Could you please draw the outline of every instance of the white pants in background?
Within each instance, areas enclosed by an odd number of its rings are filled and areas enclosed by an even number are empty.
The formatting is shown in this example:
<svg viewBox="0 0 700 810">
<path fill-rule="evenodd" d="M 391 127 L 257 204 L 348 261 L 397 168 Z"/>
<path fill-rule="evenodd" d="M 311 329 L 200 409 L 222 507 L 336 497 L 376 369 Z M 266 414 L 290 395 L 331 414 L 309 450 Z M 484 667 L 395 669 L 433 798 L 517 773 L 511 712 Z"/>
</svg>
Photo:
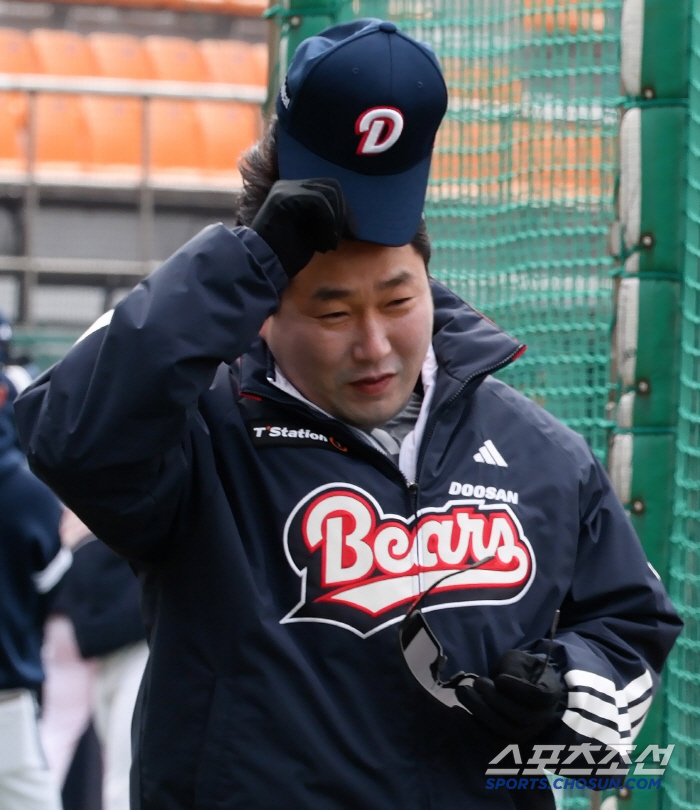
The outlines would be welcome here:
<svg viewBox="0 0 700 810">
<path fill-rule="evenodd" d="M 129 810 L 129 775 L 131 763 L 131 722 L 138 691 L 148 656 L 147 642 L 143 641 L 122 648 L 115 652 L 97 659 L 97 668 L 94 686 L 94 725 L 102 747 L 104 774 L 103 779 L 103 810 Z"/>
<path fill-rule="evenodd" d="M 42 750 L 39 738 L 36 701 L 29 690 L 0 691 L 0 809 L 5 810 L 60 810 L 61 804 L 59 790 L 51 774 Z"/>
<path fill-rule="evenodd" d="M 62 615 L 49 616 L 45 628 L 42 655 L 46 677 L 43 693 L 43 709 L 40 724 L 41 738 L 46 757 L 57 784 L 63 786 L 66 777 L 79 741 L 88 726 L 92 712 L 94 684 L 96 665 L 94 659 L 84 660 L 80 656 L 72 624 L 68 618 Z"/>
</svg>

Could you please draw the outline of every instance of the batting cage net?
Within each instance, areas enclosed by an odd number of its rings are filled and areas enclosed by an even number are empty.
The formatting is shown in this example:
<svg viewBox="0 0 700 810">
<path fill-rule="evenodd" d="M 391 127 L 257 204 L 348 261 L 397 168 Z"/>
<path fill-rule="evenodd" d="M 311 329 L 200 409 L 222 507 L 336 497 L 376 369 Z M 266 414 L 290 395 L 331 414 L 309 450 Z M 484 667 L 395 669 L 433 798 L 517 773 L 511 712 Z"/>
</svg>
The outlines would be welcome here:
<svg viewBox="0 0 700 810">
<path fill-rule="evenodd" d="M 688 129 L 687 138 L 687 183 L 685 243 L 685 261 L 683 277 L 680 372 L 680 400 L 678 416 L 673 533 L 671 537 L 670 590 L 671 596 L 685 623 L 684 631 L 678 640 L 668 666 L 666 691 L 668 739 L 675 747 L 665 778 L 664 810 L 694 810 L 700 806 L 700 3 L 694 0 L 692 10 Z"/>
<path fill-rule="evenodd" d="M 618 420 L 618 401 L 635 384 L 622 374 L 637 357 L 640 297 L 620 295 L 621 275 L 639 266 L 623 263 L 642 235 L 619 232 L 628 241 L 622 248 L 612 222 L 621 217 L 617 183 L 620 177 L 620 114 L 635 94 L 621 87 L 622 45 L 627 38 L 632 54 L 642 50 L 643 22 L 625 36 L 622 29 L 624 0 L 445 0 L 431 5 L 417 0 L 362 0 L 355 9 L 358 15 L 388 16 L 414 36 L 430 43 L 438 54 L 448 82 L 450 106 L 437 140 L 426 212 L 434 249 L 431 271 L 497 323 L 528 344 L 528 353 L 499 375 L 584 436 L 602 461 L 616 461 L 616 488 L 628 507 L 631 501 L 635 436 Z M 618 797 L 571 789 L 557 792 L 558 807 L 571 810 L 612 804 Z M 625 157 L 635 168 L 622 206 L 629 222 L 641 185 L 638 152 L 632 148 Z M 659 807 L 660 796 L 637 795 L 630 804 L 637 808 Z M 618 432 L 623 452 L 608 460 L 609 439 Z M 655 742 L 663 724 L 660 716 L 648 724 Z"/>
<path fill-rule="evenodd" d="M 357 10 L 361 16 L 388 16 L 409 33 L 433 45 L 446 74 L 451 104 L 438 136 L 426 212 L 434 249 L 431 271 L 498 324 L 528 344 L 528 352 L 500 376 L 585 436 L 597 454 L 605 458 L 612 307 L 611 261 L 606 246 L 613 208 L 619 114 L 620 22 L 622 0 L 446 0 L 428 4 L 419 0 L 361 1 Z"/>
</svg>

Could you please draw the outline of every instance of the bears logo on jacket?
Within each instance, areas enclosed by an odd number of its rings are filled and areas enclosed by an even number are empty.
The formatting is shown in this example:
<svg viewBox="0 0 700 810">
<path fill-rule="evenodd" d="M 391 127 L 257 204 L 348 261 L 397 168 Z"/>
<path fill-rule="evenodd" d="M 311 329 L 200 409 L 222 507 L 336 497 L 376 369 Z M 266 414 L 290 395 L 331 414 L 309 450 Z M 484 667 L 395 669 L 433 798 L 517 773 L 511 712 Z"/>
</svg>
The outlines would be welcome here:
<svg viewBox="0 0 700 810">
<path fill-rule="evenodd" d="M 398 515 L 384 514 L 378 502 L 366 491 L 348 484 L 338 483 L 323 486 L 306 495 L 293 509 L 284 528 L 284 546 L 289 563 L 301 581 L 300 602 L 282 619 L 282 623 L 306 621 L 336 624 L 364 637 L 400 620 L 411 600 L 442 576 L 493 554 L 496 558 L 476 569 L 451 577 L 433 590 L 425 611 L 471 604 L 508 603 L 519 600 L 529 588 L 535 573 L 534 553 L 510 505 L 470 499 L 448 501 L 442 508 L 421 510 L 412 522 Z"/>
</svg>

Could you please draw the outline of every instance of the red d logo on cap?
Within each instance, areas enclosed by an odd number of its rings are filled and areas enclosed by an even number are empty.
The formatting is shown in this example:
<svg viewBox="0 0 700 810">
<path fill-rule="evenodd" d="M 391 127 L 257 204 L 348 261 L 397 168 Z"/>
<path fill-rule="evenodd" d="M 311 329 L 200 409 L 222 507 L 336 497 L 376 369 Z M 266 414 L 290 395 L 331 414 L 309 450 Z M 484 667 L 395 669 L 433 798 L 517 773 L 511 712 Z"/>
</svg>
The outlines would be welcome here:
<svg viewBox="0 0 700 810">
<path fill-rule="evenodd" d="M 404 119 L 400 110 L 392 107 L 375 107 L 367 110 L 360 115 L 355 123 L 355 132 L 359 135 L 364 133 L 357 150 L 357 155 L 370 155 L 383 153 L 397 142 L 404 128 Z"/>
</svg>

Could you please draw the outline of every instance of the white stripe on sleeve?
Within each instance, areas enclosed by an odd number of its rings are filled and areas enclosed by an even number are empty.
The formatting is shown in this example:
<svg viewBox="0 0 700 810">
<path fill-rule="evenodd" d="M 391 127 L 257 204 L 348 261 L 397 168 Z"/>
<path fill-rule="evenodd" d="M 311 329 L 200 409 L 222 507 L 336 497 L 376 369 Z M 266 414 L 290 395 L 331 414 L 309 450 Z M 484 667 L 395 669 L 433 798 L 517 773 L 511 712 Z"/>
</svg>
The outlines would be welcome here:
<svg viewBox="0 0 700 810">
<path fill-rule="evenodd" d="M 567 686 L 571 689 L 578 687 L 587 687 L 607 695 L 614 701 L 617 690 L 615 684 L 612 680 L 588 671 L 582 670 L 568 670 L 564 676 Z"/>
<path fill-rule="evenodd" d="M 583 710 L 602 719 L 608 720 L 618 725 L 620 717 L 618 707 L 595 696 L 589 693 L 583 692 L 570 692 L 568 700 L 568 708 L 571 709 Z"/>
<path fill-rule="evenodd" d="M 72 564 L 72 555 L 71 551 L 62 547 L 56 555 L 43 570 L 36 573 L 33 576 L 34 583 L 37 591 L 42 594 L 48 593 L 59 581 Z"/>
<path fill-rule="evenodd" d="M 622 691 L 628 704 L 633 702 L 640 697 L 653 688 L 653 681 L 651 675 L 647 669 L 643 674 L 629 683 Z"/>
<path fill-rule="evenodd" d="M 644 718 L 651 705 L 653 699 L 651 696 L 635 706 L 629 708 L 628 713 L 629 711 L 630 724 L 635 725 L 643 718 Z"/>
<path fill-rule="evenodd" d="M 600 675 L 582 670 L 571 670 L 565 673 L 564 677 L 569 690 L 567 710 L 562 718 L 565 723 L 582 735 L 591 737 L 607 745 L 613 745 L 632 740 L 640 730 L 653 698 L 653 678 L 648 670 L 633 680 L 622 689 L 617 689 L 613 681 Z M 617 728 L 612 730 L 604 721 L 614 723 Z M 639 701 L 635 706 L 628 706 L 635 701 Z M 611 699 L 607 702 L 602 696 L 607 696 Z M 588 690 L 594 690 L 598 695 L 592 694 Z M 592 717 L 585 717 L 584 712 Z"/>
<path fill-rule="evenodd" d="M 620 745 L 621 741 L 621 737 L 618 731 L 589 719 L 574 711 L 566 710 L 562 718 L 563 722 L 575 731 L 583 736 L 591 738 L 610 746 Z"/>
</svg>

